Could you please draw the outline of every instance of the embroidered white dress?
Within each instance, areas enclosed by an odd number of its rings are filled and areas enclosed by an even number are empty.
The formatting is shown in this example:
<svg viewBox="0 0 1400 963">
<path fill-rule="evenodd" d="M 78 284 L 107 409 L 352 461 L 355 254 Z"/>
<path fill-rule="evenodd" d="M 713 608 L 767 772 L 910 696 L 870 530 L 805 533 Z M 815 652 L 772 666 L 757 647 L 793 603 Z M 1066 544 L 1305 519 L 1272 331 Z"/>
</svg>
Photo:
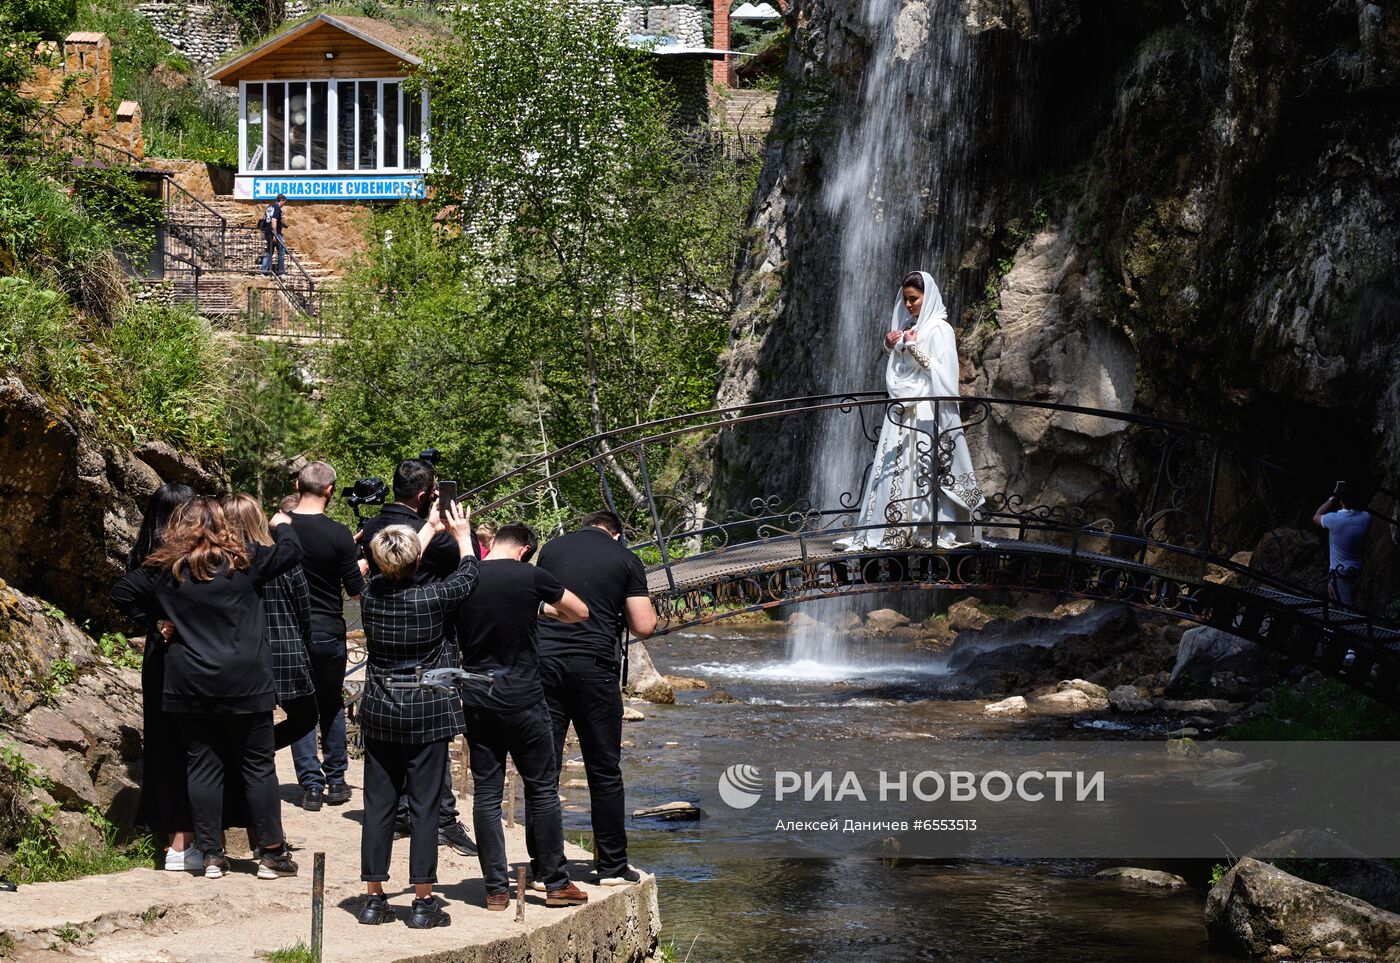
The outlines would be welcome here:
<svg viewBox="0 0 1400 963">
<path fill-rule="evenodd" d="M 957 402 L 900 401 L 929 396 L 958 396 L 959 372 L 955 337 L 935 282 L 924 272 L 924 303 L 918 318 L 911 317 L 900 298 L 896 303 L 890 330 L 917 332 L 913 342 L 898 341 L 886 361 L 886 385 L 890 397 L 862 499 L 852 525 L 862 529 L 836 544 L 844 549 L 927 547 L 935 542 L 945 548 L 981 540 L 973 515 L 984 499 L 976 481 Z"/>
</svg>

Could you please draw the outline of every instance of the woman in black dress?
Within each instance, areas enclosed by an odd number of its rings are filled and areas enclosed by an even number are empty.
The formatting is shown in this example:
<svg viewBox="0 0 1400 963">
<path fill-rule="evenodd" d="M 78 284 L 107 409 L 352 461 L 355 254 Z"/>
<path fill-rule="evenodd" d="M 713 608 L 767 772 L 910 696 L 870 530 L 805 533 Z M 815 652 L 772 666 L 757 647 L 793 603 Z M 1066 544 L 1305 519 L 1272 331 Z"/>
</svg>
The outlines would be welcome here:
<svg viewBox="0 0 1400 963">
<path fill-rule="evenodd" d="M 143 709 L 143 760 L 140 798 L 135 822 L 169 845 L 165 852 L 164 869 L 174 871 L 203 870 L 203 854 L 193 847 L 193 823 L 187 787 L 185 753 L 172 721 L 162 708 L 167 643 L 152 620 L 148 625 L 141 670 Z M 143 521 L 127 560 L 127 572 L 139 569 L 150 554 L 160 546 L 162 532 L 175 510 L 195 497 L 193 490 L 184 484 L 163 484 L 150 496 Z"/>
</svg>

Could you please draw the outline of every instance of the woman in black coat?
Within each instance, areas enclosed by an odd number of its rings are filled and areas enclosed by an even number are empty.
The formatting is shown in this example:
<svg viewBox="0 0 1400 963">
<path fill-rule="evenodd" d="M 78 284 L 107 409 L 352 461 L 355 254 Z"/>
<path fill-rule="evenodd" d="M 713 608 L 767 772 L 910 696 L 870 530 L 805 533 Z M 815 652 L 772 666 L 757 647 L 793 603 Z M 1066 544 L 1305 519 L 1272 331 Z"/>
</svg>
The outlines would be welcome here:
<svg viewBox="0 0 1400 963">
<path fill-rule="evenodd" d="M 260 594 L 263 585 L 301 562 L 301 546 L 285 515 L 276 516 L 274 546 L 249 545 L 228 524 L 218 500 L 198 496 L 177 509 L 165 529 L 162 543 L 139 568 L 117 581 L 111 595 L 114 605 L 145 625 L 163 618 L 175 626 L 166 654 L 162 709 L 172 715 L 185 748 L 196 845 L 203 853 L 204 875 L 218 879 L 231 869 L 222 848 L 224 771 L 239 769 L 256 839 L 279 841 L 261 849 L 257 875 L 263 879 L 296 874 L 297 868 L 285 850 L 273 753 L 272 711 L 277 700 Z"/>
<path fill-rule="evenodd" d="M 174 724 L 162 708 L 167 644 L 152 620 L 148 622 L 141 668 L 143 707 L 143 755 L 141 792 L 135 821 L 163 843 L 169 840 L 163 867 L 170 871 L 203 870 L 202 852 L 193 847 L 193 820 L 187 786 L 185 753 Z M 150 496 L 143 521 L 127 560 L 127 572 L 137 570 L 160 545 L 162 533 L 176 509 L 196 496 L 191 488 L 182 484 L 163 484 Z"/>
</svg>

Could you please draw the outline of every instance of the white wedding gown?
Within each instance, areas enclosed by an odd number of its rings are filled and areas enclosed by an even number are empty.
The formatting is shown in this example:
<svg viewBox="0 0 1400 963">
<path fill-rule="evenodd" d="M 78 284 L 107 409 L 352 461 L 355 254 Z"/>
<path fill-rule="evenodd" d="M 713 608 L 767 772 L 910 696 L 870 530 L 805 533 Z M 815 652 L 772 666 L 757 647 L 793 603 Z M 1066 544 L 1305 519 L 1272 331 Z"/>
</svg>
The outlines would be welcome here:
<svg viewBox="0 0 1400 963">
<path fill-rule="evenodd" d="M 906 330 L 912 321 L 916 337 L 913 342 L 900 341 L 888 354 L 885 383 L 890 396 L 864 494 L 851 525 L 862 530 L 836 543 L 838 547 L 849 551 L 873 548 L 952 547 L 982 540 L 973 514 L 982 503 L 957 402 L 899 401 L 929 396 L 957 396 L 960 390 L 955 335 L 946 320 L 946 311 L 934 280 L 925 272 L 924 304 L 918 319 L 911 318 L 900 299 L 896 304 L 890 330 Z"/>
</svg>

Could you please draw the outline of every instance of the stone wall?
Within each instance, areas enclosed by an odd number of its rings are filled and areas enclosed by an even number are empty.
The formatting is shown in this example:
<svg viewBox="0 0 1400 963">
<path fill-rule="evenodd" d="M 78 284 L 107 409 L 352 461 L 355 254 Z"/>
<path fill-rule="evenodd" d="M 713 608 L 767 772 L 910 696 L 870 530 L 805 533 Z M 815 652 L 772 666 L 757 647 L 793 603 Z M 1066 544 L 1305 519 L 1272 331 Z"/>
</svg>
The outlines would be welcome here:
<svg viewBox="0 0 1400 963">
<path fill-rule="evenodd" d="M 46 41 L 39 49 L 41 56 L 32 74 L 20 87 L 20 95 L 51 106 L 46 115 L 53 119 L 45 138 L 51 143 L 64 143 L 76 149 L 82 145 L 68 143 L 76 139 L 141 157 L 144 152 L 140 105 L 133 101 L 124 101 L 113 110 L 113 56 L 111 42 L 106 34 L 93 32 L 74 32 L 60 45 Z"/>
<path fill-rule="evenodd" d="M 703 18 L 698 8 L 680 4 L 647 6 L 623 6 L 621 12 L 621 30 L 629 36 L 670 37 L 679 45 L 690 47 L 705 47 Z"/>
<path fill-rule="evenodd" d="M 242 42 L 237 23 L 219 7 L 209 3 L 189 2 L 181 3 L 151 2 L 138 5 L 137 10 L 150 22 L 159 35 L 198 66 L 208 68 L 239 47 Z"/>
</svg>

